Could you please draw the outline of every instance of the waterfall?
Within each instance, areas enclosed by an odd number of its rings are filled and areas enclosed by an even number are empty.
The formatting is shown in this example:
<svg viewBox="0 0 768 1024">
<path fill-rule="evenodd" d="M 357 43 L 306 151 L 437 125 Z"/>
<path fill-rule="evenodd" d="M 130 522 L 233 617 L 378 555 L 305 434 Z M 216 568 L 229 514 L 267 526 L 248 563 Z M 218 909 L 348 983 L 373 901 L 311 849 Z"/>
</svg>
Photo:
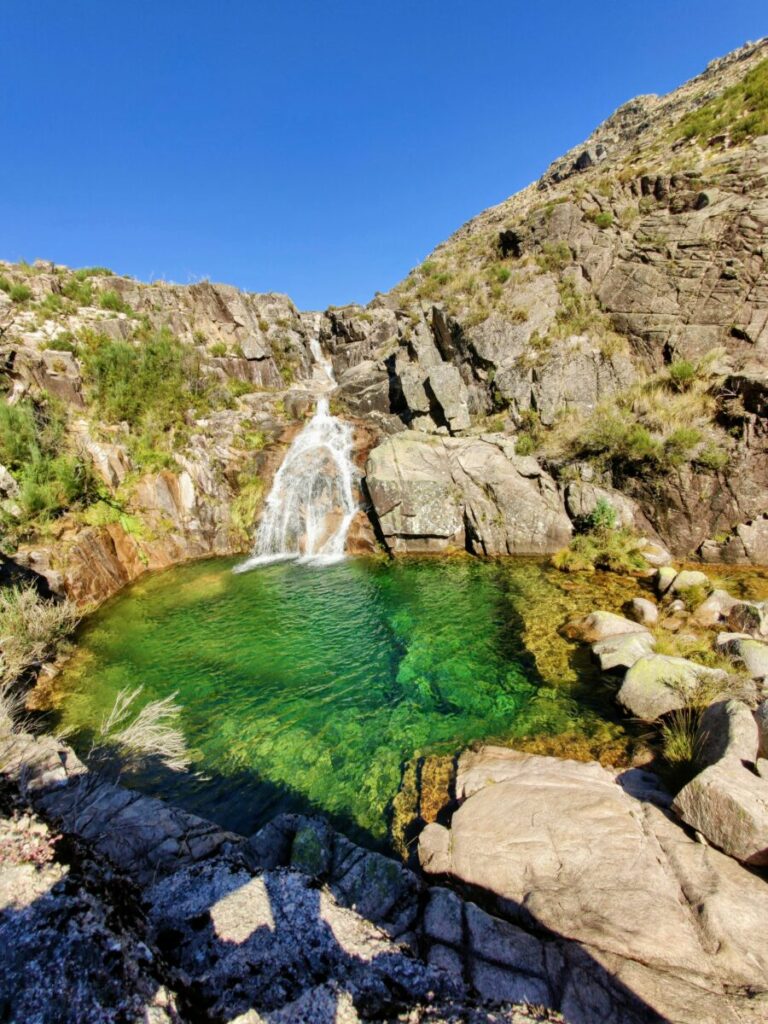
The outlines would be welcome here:
<svg viewBox="0 0 768 1024">
<path fill-rule="evenodd" d="M 326 564 L 343 559 L 348 530 L 357 507 L 353 496 L 352 427 L 330 414 L 327 393 L 336 383 L 331 364 L 322 351 L 318 339 L 310 341 L 310 349 L 315 361 L 315 380 L 320 391 L 314 414 L 292 443 L 275 477 L 265 505 L 252 556 L 234 569 L 239 572 L 274 561 L 289 559 Z"/>
</svg>

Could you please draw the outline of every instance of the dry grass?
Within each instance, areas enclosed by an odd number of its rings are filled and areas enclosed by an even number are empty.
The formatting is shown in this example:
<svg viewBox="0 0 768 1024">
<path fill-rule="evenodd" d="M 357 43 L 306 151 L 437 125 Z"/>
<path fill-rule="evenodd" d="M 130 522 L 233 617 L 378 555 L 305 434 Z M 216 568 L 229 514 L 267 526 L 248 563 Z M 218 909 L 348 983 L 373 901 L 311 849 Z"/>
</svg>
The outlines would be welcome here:
<svg viewBox="0 0 768 1024">
<path fill-rule="evenodd" d="M 638 380 L 635 384 L 605 400 L 590 414 L 569 414 L 560 418 L 542 440 L 542 449 L 552 458 L 590 458 L 606 468 L 631 473 L 637 470 L 664 472 L 685 464 L 695 464 L 707 469 L 722 469 L 727 461 L 728 437 L 714 422 L 717 405 L 716 394 L 722 380 L 715 366 L 720 352 L 716 350 L 694 367 L 683 383 L 673 376 L 670 368 Z"/>
<path fill-rule="evenodd" d="M 183 734 L 176 722 L 182 708 L 174 702 L 176 693 L 160 700 L 152 701 L 136 712 L 135 704 L 144 688 L 137 687 L 133 689 L 125 688 L 119 692 L 111 710 L 103 719 L 88 759 L 88 764 L 100 770 L 113 769 L 119 771 L 136 772 L 152 763 L 160 764 L 171 771 L 183 771 L 189 767 L 191 759 Z"/>
<path fill-rule="evenodd" d="M 59 644 L 73 631 L 79 619 L 79 614 L 75 605 L 70 600 L 55 601 L 43 599 L 32 585 L 5 588 L 0 591 L 0 686 L 11 686 L 26 669 L 53 657 Z"/>
</svg>

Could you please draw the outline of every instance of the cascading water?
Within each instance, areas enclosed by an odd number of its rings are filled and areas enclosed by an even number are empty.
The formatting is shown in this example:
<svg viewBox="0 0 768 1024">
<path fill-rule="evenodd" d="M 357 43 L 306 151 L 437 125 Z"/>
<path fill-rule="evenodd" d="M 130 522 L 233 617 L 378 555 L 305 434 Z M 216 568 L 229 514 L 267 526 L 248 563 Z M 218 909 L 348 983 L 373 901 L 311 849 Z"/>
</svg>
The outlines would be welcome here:
<svg viewBox="0 0 768 1024">
<path fill-rule="evenodd" d="M 262 564 L 285 559 L 329 563 L 343 559 L 347 534 L 357 507 L 353 495 L 352 431 L 350 426 L 329 413 L 328 395 L 320 393 L 314 415 L 294 440 L 276 475 L 265 506 L 252 557 L 233 570 L 241 572 Z M 326 391 L 336 385 L 332 365 L 324 355 L 317 339 L 312 339 L 310 348 L 316 363 L 319 387 Z"/>
</svg>

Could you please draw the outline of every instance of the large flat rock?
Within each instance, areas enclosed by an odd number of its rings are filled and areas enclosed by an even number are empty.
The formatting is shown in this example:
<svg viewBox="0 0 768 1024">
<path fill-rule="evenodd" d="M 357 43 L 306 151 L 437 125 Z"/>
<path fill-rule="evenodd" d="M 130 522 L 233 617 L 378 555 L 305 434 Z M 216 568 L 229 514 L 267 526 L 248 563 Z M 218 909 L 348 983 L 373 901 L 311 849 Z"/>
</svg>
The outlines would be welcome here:
<svg viewBox="0 0 768 1024">
<path fill-rule="evenodd" d="M 366 468 L 366 485 L 387 546 L 394 552 L 427 552 L 466 548 L 482 554 L 536 554 L 553 552 L 569 541 L 572 527 L 554 482 L 533 458 L 514 455 L 514 444 L 502 435 L 485 435 L 477 437 L 446 437 L 404 430 L 371 451 Z"/>
<path fill-rule="evenodd" d="M 629 772 L 621 781 L 601 766 L 524 754 L 488 746 L 460 758 L 456 794 L 462 802 L 449 828 L 429 824 L 419 839 L 419 858 L 426 873 L 451 878 L 471 888 L 495 914 L 561 951 L 558 1006 L 572 1022 L 653 1020 L 664 1019 L 695 1024 L 762 1020 L 768 1001 L 768 885 L 725 856 L 696 842 L 656 804 L 648 777 Z M 740 1001 L 732 994 L 749 985 L 760 998 Z"/>
</svg>

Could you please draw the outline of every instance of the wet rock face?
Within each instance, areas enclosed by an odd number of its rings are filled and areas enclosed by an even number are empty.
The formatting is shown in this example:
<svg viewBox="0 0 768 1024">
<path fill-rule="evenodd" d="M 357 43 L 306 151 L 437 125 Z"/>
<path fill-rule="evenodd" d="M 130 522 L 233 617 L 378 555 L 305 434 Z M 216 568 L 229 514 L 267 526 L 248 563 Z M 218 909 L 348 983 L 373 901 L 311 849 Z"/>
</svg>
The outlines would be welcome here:
<svg viewBox="0 0 768 1024">
<path fill-rule="evenodd" d="M 393 552 L 431 552 L 465 549 L 485 554 L 530 554 L 554 551 L 570 539 L 571 526 L 553 481 L 533 458 L 516 456 L 513 443 L 497 435 L 469 438 L 439 438 L 408 432 L 395 435 L 370 453 L 366 470 L 366 483 L 380 528 L 387 544 Z"/>
</svg>

